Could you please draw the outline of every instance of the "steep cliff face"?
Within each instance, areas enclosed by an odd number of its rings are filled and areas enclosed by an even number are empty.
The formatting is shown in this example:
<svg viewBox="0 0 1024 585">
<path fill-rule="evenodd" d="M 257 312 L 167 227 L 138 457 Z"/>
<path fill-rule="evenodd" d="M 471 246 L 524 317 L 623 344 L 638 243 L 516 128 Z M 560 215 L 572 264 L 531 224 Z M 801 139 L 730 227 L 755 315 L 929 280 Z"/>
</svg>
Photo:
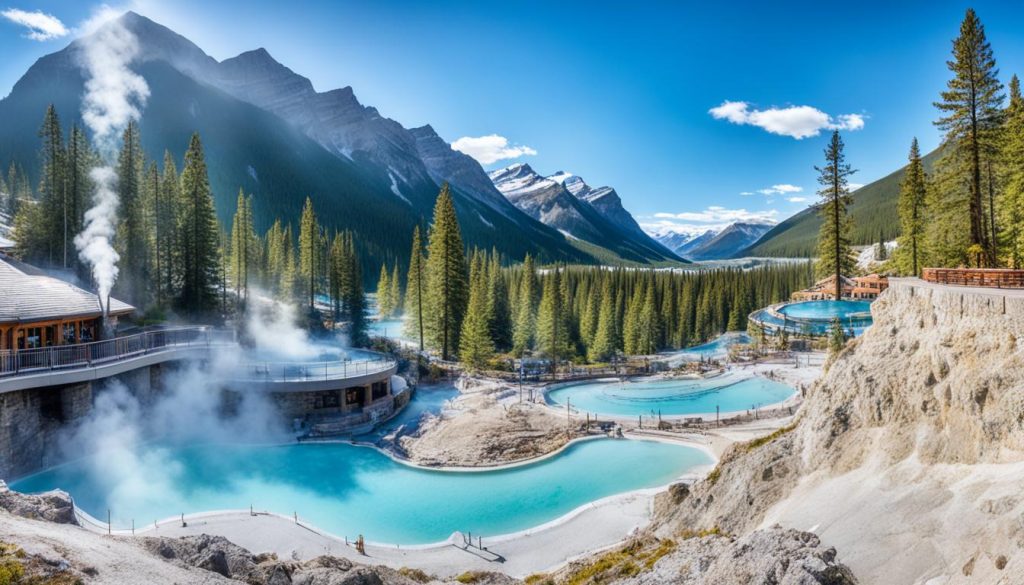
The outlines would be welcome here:
<svg viewBox="0 0 1024 585">
<path fill-rule="evenodd" d="M 677 506 L 663 501 L 659 513 L 659 531 L 716 527 L 737 534 L 776 524 L 817 533 L 824 543 L 833 546 L 864 583 L 974 583 L 1019 582 L 1024 572 L 1024 348 L 1024 292 L 934 286 L 914 280 L 898 280 L 872 307 L 875 325 L 862 337 L 850 343 L 810 393 L 793 427 L 766 441 L 737 446 L 724 457 L 717 471 L 696 486 Z"/>
</svg>

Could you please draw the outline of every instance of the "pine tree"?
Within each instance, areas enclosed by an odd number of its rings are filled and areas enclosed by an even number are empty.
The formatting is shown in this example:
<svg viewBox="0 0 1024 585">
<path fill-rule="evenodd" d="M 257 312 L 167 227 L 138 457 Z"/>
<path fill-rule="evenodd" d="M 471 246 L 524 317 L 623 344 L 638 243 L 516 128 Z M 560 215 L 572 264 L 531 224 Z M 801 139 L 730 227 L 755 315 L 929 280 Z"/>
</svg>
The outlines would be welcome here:
<svg viewBox="0 0 1024 585">
<path fill-rule="evenodd" d="M 637 314 L 636 328 L 637 332 L 636 347 L 636 352 L 645 355 L 649 355 L 657 352 L 660 326 L 660 321 L 653 279 L 647 284 L 643 300 L 643 304 Z"/>
<path fill-rule="evenodd" d="M 615 295 L 613 291 L 611 278 L 607 278 L 603 284 L 600 307 L 594 336 L 594 340 L 587 353 L 588 360 L 592 362 L 600 362 L 608 360 L 613 354 L 616 348 L 615 337 Z"/>
<path fill-rule="evenodd" d="M 387 268 L 386 264 L 382 264 L 377 285 L 377 295 L 378 311 L 381 318 L 386 318 L 390 317 L 394 309 L 391 296 L 390 274 Z"/>
<path fill-rule="evenodd" d="M 216 308 L 217 302 L 219 229 L 215 214 L 203 149 L 198 133 L 194 133 L 190 140 L 181 177 L 181 236 L 180 240 L 182 281 L 179 296 L 179 306 L 188 314 L 195 316 L 208 314 Z"/>
<path fill-rule="evenodd" d="M 406 282 L 405 303 L 405 313 L 407 317 L 405 323 L 405 329 L 406 335 L 419 340 L 419 350 L 424 350 L 424 309 L 426 278 L 424 272 L 423 246 L 419 226 L 415 226 L 413 234 L 409 268 Z"/>
<path fill-rule="evenodd" d="M 119 200 L 119 224 L 116 240 L 117 250 L 120 255 L 120 273 L 117 284 L 121 296 L 137 306 L 145 306 L 148 301 L 147 297 L 149 277 L 148 263 L 149 255 L 145 215 L 145 200 L 142 186 L 144 159 L 138 127 L 136 121 L 129 121 L 122 137 L 122 143 L 117 166 L 117 188 Z"/>
<path fill-rule="evenodd" d="M 493 345 L 490 334 L 487 311 L 488 299 L 486 269 L 480 254 L 474 254 L 470 275 L 470 285 L 469 298 L 466 316 L 462 324 L 459 352 L 460 360 L 472 368 L 477 369 L 484 366 L 493 354 Z"/>
<path fill-rule="evenodd" d="M 488 310 L 490 335 L 496 350 L 506 351 L 512 347 L 512 322 L 508 284 L 501 268 L 501 262 L 497 250 L 492 250 L 488 275 Z"/>
<path fill-rule="evenodd" d="M 80 277 L 86 277 L 87 271 L 73 249 L 73 237 L 82 231 L 84 220 L 84 214 L 91 196 L 93 184 L 89 173 L 95 164 L 97 157 L 80 127 L 76 124 L 72 126 L 66 150 L 65 193 L 65 212 L 67 220 L 66 226 L 69 250 L 66 265 L 75 267 Z"/>
<path fill-rule="evenodd" d="M 543 291 L 537 315 L 536 332 L 536 339 L 537 347 L 543 355 L 549 359 L 551 363 L 552 372 L 556 372 L 559 361 L 567 354 L 569 347 L 569 333 L 563 301 L 561 270 L 556 267 L 544 280 L 542 285 Z"/>
<path fill-rule="evenodd" d="M 51 103 L 47 108 L 39 135 L 43 142 L 41 156 L 43 167 L 38 191 L 42 208 L 42 224 L 35 228 L 41 230 L 45 235 L 43 239 L 45 248 L 31 251 L 35 259 L 44 260 L 51 265 L 60 265 L 67 267 L 68 245 L 73 234 L 68 234 L 68 208 L 65 196 L 65 178 L 64 145 L 61 125 L 55 107 Z"/>
<path fill-rule="evenodd" d="M 400 277 L 398 263 L 396 262 L 393 267 L 389 282 L 389 294 L 391 305 L 392 305 L 391 316 L 396 316 L 401 313 L 402 303 Z"/>
<path fill-rule="evenodd" d="M 532 257 L 527 253 L 523 265 L 523 274 L 516 297 L 516 304 L 513 334 L 513 350 L 516 355 L 523 356 L 525 352 L 532 348 L 535 335 L 535 304 L 534 300 L 536 296 L 537 284 L 536 274 Z"/>
<path fill-rule="evenodd" d="M 1010 81 L 1010 99 L 1005 118 L 1000 163 L 1003 174 L 1004 189 L 999 202 L 999 216 L 1005 228 L 1001 233 L 1001 243 L 1011 267 L 1019 270 L 1024 264 L 1024 211 L 1024 99 L 1021 92 L 1019 80 L 1015 74 Z"/>
<path fill-rule="evenodd" d="M 311 315 L 315 312 L 315 298 L 318 291 L 321 275 L 319 271 L 321 255 L 321 232 L 311 199 L 307 197 L 303 208 L 300 225 L 299 242 L 299 273 L 302 277 L 302 288 L 308 299 L 308 310 Z"/>
<path fill-rule="evenodd" d="M 447 182 L 442 187 L 434 209 L 433 223 L 429 235 L 427 265 L 427 308 L 425 312 L 427 331 L 432 347 L 440 350 L 442 359 L 447 360 L 455 348 L 459 347 L 459 336 L 468 298 L 468 277 L 462 239 L 454 205 Z"/>
<path fill-rule="evenodd" d="M 160 193 L 156 209 L 157 219 L 156 245 L 157 255 L 157 285 L 159 299 L 174 298 L 178 291 L 178 287 L 183 278 L 182 259 L 183 239 L 181 213 L 182 204 L 181 185 L 175 162 L 170 152 L 165 151 L 160 180 Z"/>
<path fill-rule="evenodd" d="M 236 210 L 233 218 L 230 243 L 231 252 L 230 261 L 230 274 L 236 296 L 241 303 L 247 300 L 251 276 L 255 273 L 256 239 L 255 229 L 253 225 L 252 200 L 251 196 L 247 197 L 240 188 L 236 203 Z"/>
<path fill-rule="evenodd" d="M 814 167 L 819 173 L 818 183 L 823 186 L 819 193 L 822 198 L 819 212 L 823 219 L 818 240 L 818 275 L 835 275 L 835 299 L 841 299 L 843 274 L 851 274 L 854 267 L 849 234 L 851 229 L 851 222 L 847 213 L 847 207 L 851 202 L 848 186 L 848 177 L 855 172 L 845 161 L 844 145 L 837 129 L 824 152 L 826 163 L 824 167 Z"/>
<path fill-rule="evenodd" d="M 936 106 L 944 115 L 934 123 L 945 133 L 944 141 L 951 149 L 958 152 L 957 156 L 939 161 L 940 166 L 957 161 L 956 172 L 969 187 L 964 208 L 958 211 L 967 215 L 969 228 L 969 245 L 978 252 L 978 260 L 992 266 L 996 260 L 995 246 L 986 230 L 982 191 L 983 159 L 993 153 L 1002 114 L 1001 107 L 1004 97 L 993 53 L 982 25 L 974 10 L 969 8 L 961 25 L 959 35 L 953 42 L 953 59 L 946 63 L 953 75 Z M 958 180 L 951 188 L 958 190 L 962 188 Z"/>
<path fill-rule="evenodd" d="M 901 234 L 896 251 L 897 262 L 906 266 L 902 270 L 914 276 L 919 275 L 925 229 L 925 221 L 926 187 L 927 181 L 917 141 L 914 137 L 908 157 L 909 161 L 902 180 L 898 202 L 898 210 L 901 226 Z"/>
</svg>

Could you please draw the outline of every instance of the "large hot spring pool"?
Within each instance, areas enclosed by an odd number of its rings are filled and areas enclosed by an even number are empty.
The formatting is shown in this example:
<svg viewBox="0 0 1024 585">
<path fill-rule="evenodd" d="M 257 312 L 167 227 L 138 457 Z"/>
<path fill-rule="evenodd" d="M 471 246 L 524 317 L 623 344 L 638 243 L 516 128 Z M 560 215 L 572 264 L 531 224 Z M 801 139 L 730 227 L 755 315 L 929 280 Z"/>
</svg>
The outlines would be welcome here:
<svg viewBox="0 0 1024 585">
<path fill-rule="evenodd" d="M 665 485 L 693 468 L 713 463 L 707 454 L 695 448 L 651 441 L 600 439 L 576 443 L 556 456 L 528 465 L 492 471 L 460 472 L 421 470 L 396 462 L 375 449 L 345 444 L 298 444 L 275 446 L 209 445 L 183 447 L 149 446 L 127 458 L 124 452 L 101 453 L 14 482 L 11 487 L 24 493 L 60 488 L 70 492 L 81 509 L 104 521 L 109 508 L 115 529 L 142 525 L 181 514 L 217 510 L 254 508 L 289 515 L 296 512 L 302 519 L 339 536 L 364 535 L 368 541 L 402 544 L 419 544 L 442 541 L 458 530 L 486 537 L 510 533 L 551 521 L 586 503 L 617 493 Z"/>
<path fill-rule="evenodd" d="M 606 380 L 569 385 L 549 391 L 545 397 L 550 404 L 565 406 L 567 401 L 571 407 L 579 411 L 599 415 L 622 416 L 672 416 L 716 413 L 716 407 L 723 413 L 744 410 L 782 402 L 794 394 L 795 390 L 790 386 L 758 376 L 750 376 L 739 373 L 728 373 L 719 376 L 704 378 L 685 378 L 630 381 Z"/>
</svg>

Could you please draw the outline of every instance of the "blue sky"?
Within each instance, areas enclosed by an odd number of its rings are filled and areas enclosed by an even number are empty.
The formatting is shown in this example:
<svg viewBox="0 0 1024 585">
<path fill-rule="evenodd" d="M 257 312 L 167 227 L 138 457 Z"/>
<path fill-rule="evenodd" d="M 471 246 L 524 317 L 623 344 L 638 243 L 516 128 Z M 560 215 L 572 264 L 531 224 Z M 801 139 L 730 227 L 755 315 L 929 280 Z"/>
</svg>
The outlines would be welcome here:
<svg viewBox="0 0 1024 585">
<path fill-rule="evenodd" d="M 489 170 L 523 160 L 545 175 L 561 170 L 581 175 L 589 184 L 615 186 L 628 209 L 646 226 L 717 225 L 737 218 L 785 218 L 815 200 L 815 172 L 830 125 L 844 128 L 848 159 L 859 172 L 853 181 L 865 184 L 894 170 L 904 161 L 911 137 L 917 136 L 926 152 L 938 144 L 933 103 L 949 76 L 945 63 L 967 4 L 957 2 L 791 3 L 783 8 L 772 3 L 630 2 L 626 6 L 591 2 L 527 2 L 507 3 L 437 1 L 313 2 L 142 0 L 113 7 L 131 8 L 185 35 L 218 60 L 261 46 L 323 91 L 351 84 L 360 100 L 409 127 L 430 123 L 448 141 L 497 135 L 507 141 L 510 158 L 485 165 Z M 62 21 L 66 36 L 39 41 L 26 37 L 28 28 L 0 18 L 0 92 L 3 96 L 36 58 L 65 46 L 94 7 L 77 1 L 7 2 L 0 10 L 40 11 Z M 1005 80 L 1024 66 L 1024 2 L 975 2 Z M 500 154 L 500 140 L 476 141 L 476 156 Z"/>
</svg>

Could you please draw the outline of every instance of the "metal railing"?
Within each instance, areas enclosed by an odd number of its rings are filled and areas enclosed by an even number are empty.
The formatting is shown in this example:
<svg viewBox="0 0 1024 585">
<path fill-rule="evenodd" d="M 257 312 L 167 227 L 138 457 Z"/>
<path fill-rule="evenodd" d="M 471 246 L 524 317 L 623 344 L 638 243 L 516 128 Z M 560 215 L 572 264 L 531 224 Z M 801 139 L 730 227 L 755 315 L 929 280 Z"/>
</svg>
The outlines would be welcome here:
<svg viewBox="0 0 1024 585">
<path fill-rule="evenodd" d="M 233 330 L 217 329 L 206 327 L 183 327 L 156 330 L 94 342 L 17 350 L 0 350 L 0 377 L 29 374 L 44 371 L 90 367 L 132 358 L 171 348 L 190 347 L 209 347 L 235 344 L 235 334 Z"/>
<path fill-rule="evenodd" d="M 251 362 L 239 365 L 233 378 L 237 381 L 268 382 L 300 382 L 351 378 L 381 373 L 395 367 L 397 360 L 387 357 L 354 361 L 347 360 L 316 362 Z"/>
</svg>

